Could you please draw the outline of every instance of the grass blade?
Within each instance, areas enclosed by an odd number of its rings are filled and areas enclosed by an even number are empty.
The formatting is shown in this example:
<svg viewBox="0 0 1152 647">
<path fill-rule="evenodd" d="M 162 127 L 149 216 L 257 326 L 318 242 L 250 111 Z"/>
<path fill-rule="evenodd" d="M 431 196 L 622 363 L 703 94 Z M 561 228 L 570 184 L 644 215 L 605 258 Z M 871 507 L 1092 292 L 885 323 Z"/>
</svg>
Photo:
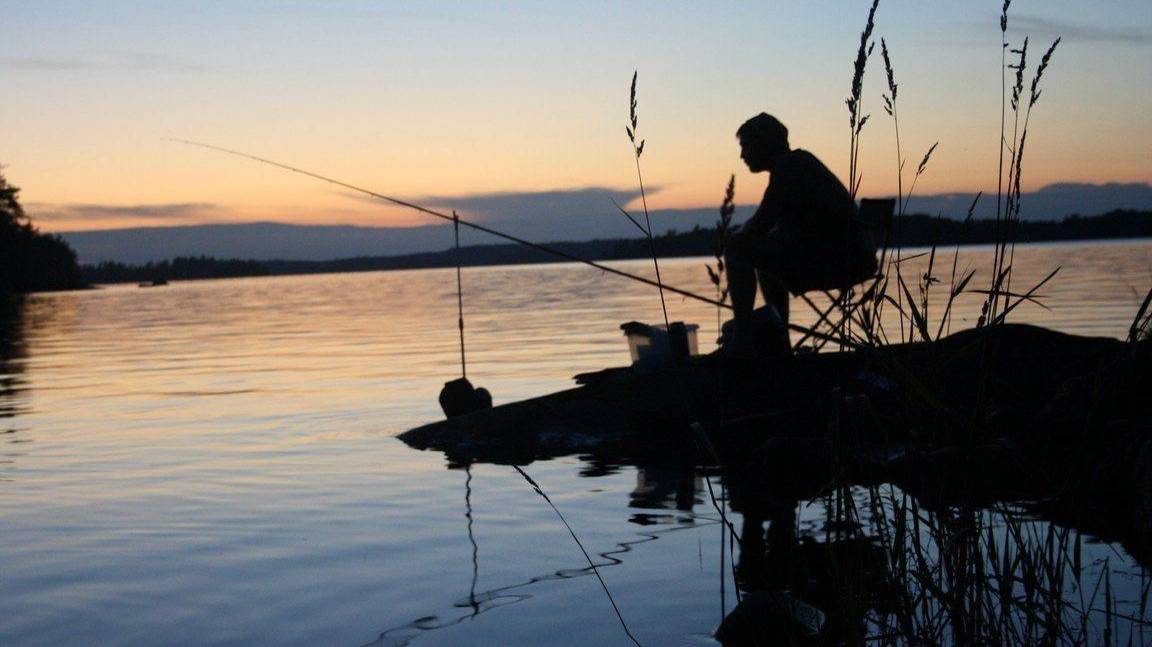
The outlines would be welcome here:
<svg viewBox="0 0 1152 647">
<path fill-rule="evenodd" d="M 547 502 L 564 525 L 583 554 L 602 587 L 624 631 L 631 641 L 639 647 L 641 644 L 630 631 L 611 593 L 590 556 L 570 525 L 565 518 L 539 484 L 534 480 L 519 466 L 511 466 L 519 473 L 534 490 L 540 496 Z"/>
</svg>

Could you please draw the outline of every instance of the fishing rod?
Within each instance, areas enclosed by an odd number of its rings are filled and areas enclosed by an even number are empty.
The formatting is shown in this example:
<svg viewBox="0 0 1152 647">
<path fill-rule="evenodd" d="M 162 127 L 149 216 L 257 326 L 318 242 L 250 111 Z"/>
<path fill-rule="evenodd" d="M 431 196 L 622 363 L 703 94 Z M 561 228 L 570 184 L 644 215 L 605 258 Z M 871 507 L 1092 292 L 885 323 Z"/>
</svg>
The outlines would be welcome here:
<svg viewBox="0 0 1152 647">
<path fill-rule="evenodd" d="M 166 140 L 233 155 L 273 166 L 329 183 L 388 202 L 395 205 L 411 209 L 522 245 L 550 255 L 581 263 L 612 274 L 666 290 L 713 305 L 731 309 L 731 305 L 634 274 L 617 269 L 541 244 L 532 242 L 485 226 L 407 201 L 392 197 L 303 169 L 235 150 L 196 141 L 173 138 L 165 138 Z"/>
<path fill-rule="evenodd" d="M 665 290 L 718 307 L 732 309 L 730 304 L 707 297 L 657 281 L 621 270 L 541 244 L 532 242 L 507 233 L 407 201 L 379 193 L 310 171 L 240 151 L 197 141 L 177 138 L 164 138 L 165 140 L 232 155 L 269 165 L 325 182 L 399 206 L 413 210 L 507 240 L 550 255 L 587 265 L 607 273 Z M 821 339 L 839 342 L 843 339 L 790 323 L 787 328 Z"/>
</svg>

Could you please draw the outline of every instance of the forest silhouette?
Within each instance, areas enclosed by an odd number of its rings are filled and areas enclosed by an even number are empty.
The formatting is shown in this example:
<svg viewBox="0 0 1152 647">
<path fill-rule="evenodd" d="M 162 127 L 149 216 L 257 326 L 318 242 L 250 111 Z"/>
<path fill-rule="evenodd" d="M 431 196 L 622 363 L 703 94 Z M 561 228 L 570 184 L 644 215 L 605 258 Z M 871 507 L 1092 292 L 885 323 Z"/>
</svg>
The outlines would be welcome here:
<svg viewBox="0 0 1152 647">
<path fill-rule="evenodd" d="M 17 294 L 44 291 L 75 289 L 87 287 L 78 265 L 75 251 L 59 236 L 41 233 L 29 220 L 19 201 L 19 188 L 11 185 L 0 171 L 0 295 Z"/>
</svg>

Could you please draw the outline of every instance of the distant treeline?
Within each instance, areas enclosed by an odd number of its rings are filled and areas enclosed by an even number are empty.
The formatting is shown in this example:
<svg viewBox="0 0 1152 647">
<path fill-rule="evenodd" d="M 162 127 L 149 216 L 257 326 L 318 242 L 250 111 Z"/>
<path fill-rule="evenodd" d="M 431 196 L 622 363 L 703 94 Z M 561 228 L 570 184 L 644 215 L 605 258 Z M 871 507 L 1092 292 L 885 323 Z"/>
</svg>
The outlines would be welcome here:
<svg viewBox="0 0 1152 647">
<path fill-rule="evenodd" d="M 7 295 L 43 291 L 74 289 L 86 287 L 73 249 L 58 236 L 40 233 L 29 221 L 18 199 L 19 188 L 9 185 L 4 175 L 0 173 L 0 298 Z"/>
<path fill-rule="evenodd" d="M 84 277 L 92 283 L 149 283 L 158 281 L 278 275 L 329 273 L 432 268 L 454 266 L 456 255 L 450 250 L 407 255 L 384 257 L 357 257 L 327 261 L 312 261 L 215 259 L 210 257 L 179 257 L 169 261 L 132 265 L 114 262 L 83 266 Z M 463 247 L 460 251 L 461 263 L 466 266 L 476 266 L 554 262 L 556 257 L 514 244 Z M 552 247 L 583 258 L 616 258 L 609 254 L 621 241 L 608 241 L 549 243 Z"/>
<path fill-rule="evenodd" d="M 1058 221 L 1043 221 L 1021 222 L 1016 226 L 1015 237 L 1018 242 L 1039 242 L 1152 237 L 1152 211 L 1115 210 L 1102 215 L 1087 217 L 1072 215 Z M 891 242 L 892 246 L 913 247 L 992 244 L 1004 234 L 1004 226 L 993 220 L 977 220 L 963 221 L 919 214 L 894 219 Z M 658 250 L 663 257 L 711 255 L 715 239 L 715 229 L 698 227 L 689 232 L 669 234 L 658 239 Z M 642 258 L 650 255 L 647 240 L 620 241 L 613 251 L 613 258 Z"/>
<path fill-rule="evenodd" d="M 155 282 L 173 280 L 224 278 L 250 276 L 262 276 L 270 273 L 264 262 L 252 260 L 220 260 L 205 256 L 199 257 L 178 257 L 169 261 L 151 262 L 141 265 L 130 265 L 114 262 L 106 262 L 95 265 L 86 265 L 82 268 L 85 279 L 92 283 Z"/>
<path fill-rule="evenodd" d="M 1115 210 L 1102 215 L 1087 217 L 1073 215 L 1058 221 L 1020 222 L 1016 229 L 1016 241 L 1021 242 L 1040 242 L 1103 239 L 1141 238 L 1152 237 L 1152 211 Z M 936 217 L 914 216 L 897 220 L 894 226 L 894 235 L 899 244 L 906 247 L 940 245 L 965 245 L 988 244 L 996 242 L 1000 236 L 999 225 L 993 220 L 976 220 L 965 222 Z"/>
<path fill-rule="evenodd" d="M 145 282 L 165 280 L 434 268 L 455 266 L 457 256 L 454 250 L 400 256 L 351 258 L 328 261 L 291 261 L 219 260 L 207 257 L 182 258 L 136 266 L 112 263 L 83 267 L 84 278 L 92 283 Z M 1016 229 L 1016 239 L 1021 242 L 1138 238 L 1152 237 L 1152 211 L 1117 210 L 1102 215 L 1090 217 L 1071 216 L 1059 221 L 1020 222 Z M 892 233 L 893 245 L 908 247 L 987 244 L 999 240 L 1003 226 L 991 220 L 960 221 L 923 215 L 912 215 L 896 219 Z M 548 243 L 549 247 L 582 258 L 593 260 L 615 260 L 649 258 L 648 241 L 623 239 Z M 458 255 L 463 266 L 473 266 L 556 262 L 564 259 L 514 244 L 463 247 Z M 657 246 L 661 257 L 711 256 L 715 239 L 715 229 L 697 227 L 687 232 L 670 232 L 657 238 Z"/>
</svg>

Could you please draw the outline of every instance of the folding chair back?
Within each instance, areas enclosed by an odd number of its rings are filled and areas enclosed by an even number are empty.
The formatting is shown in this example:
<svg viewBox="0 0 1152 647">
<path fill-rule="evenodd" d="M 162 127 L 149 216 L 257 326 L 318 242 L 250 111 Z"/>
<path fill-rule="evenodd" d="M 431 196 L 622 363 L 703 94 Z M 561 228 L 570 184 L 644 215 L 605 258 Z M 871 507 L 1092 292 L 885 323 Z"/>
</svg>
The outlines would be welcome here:
<svg viewBox="0 0 1152 647">
<path fill-rule="evenodd" d="M 877 250 L 885 244 L 885 239 L 891 229 L 895 207 L 895 199 L 865 199 L 861 200 L 855 219 L 861 233 L 873 250 Z"/>
</svg>

